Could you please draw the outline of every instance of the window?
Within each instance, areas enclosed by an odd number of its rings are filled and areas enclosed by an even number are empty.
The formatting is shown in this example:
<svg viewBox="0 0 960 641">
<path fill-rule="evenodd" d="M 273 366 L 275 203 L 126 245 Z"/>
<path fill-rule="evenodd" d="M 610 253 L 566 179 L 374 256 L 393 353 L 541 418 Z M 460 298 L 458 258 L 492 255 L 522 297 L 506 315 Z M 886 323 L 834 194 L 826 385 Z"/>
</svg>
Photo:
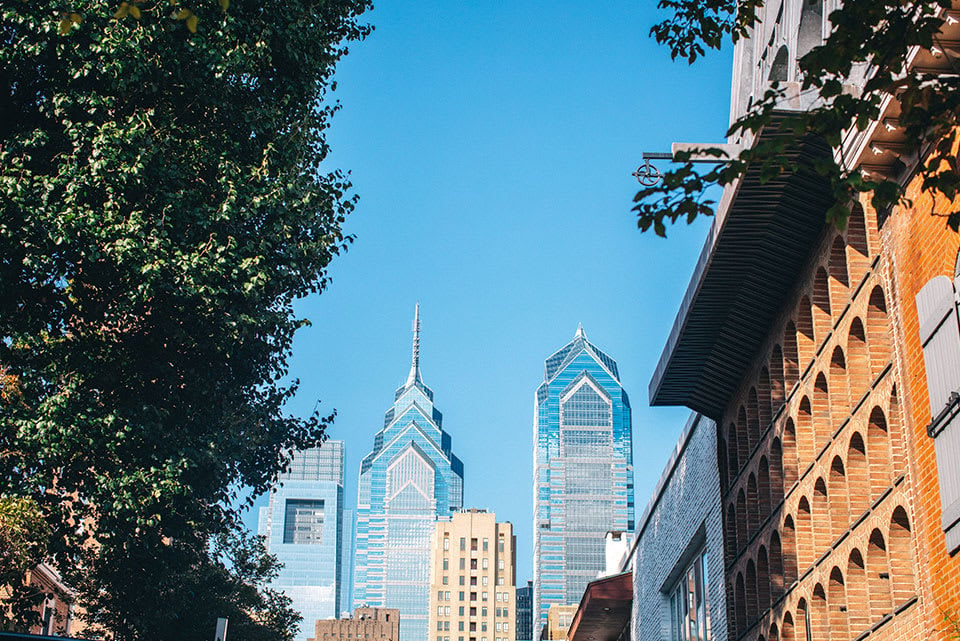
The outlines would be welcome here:
<svg viewBox="0 0 960 641">
<path fill-rule="evenodd" d="M 442 562 L 443 571 L 444 570 L 448 570 L 449 568 L 449 560 L 448 558 L 444 558 Z"/>
<path fill-rule="evenodd" d="M 437 609 L 437 614 L 438 616 L 442 616 L 443 614 L 443 606 L 438 606 Z"/>
<path fill-rule="evenodd" d="M 460 617 L 464 616 L 464 612 L 465 610 L 464 606 L 460 606 L 459 608 L 459 612 L 458 613 Z"/>
<path fill-rule="evenodd" d="M 488 615 L 488 611 L 487 607 L 482 607 L 481 610 L 481 616 L 483 617 L 487 617 Z"/>
<path fill-rule="evenodd" d="M 481 620 L 481 630 L 482 632 L 486 632 L 487 630 L 487 623 L 484 619 L 482 622 Z"/>
<path fill-rule="evenodd" d="M 503 569 L 504 571 L 504 561 L 503 559 L 499 559 L 498 564 L 498 569 L 502 571 Z"/>
<path fill-rule="evenodd" d="M 451 600 L 451 592 L 449 591 L 445 591 L 445 600 L 447 601 Z M 449 614 L 449 605 L 447 608 L 447 614 Z"/>
<path fill-rule="evenodd" d="M 478 547 L 478 539 L 476 538 L 472 538 L 471 541 L 471 551 L 477 551 Z"/>
<path fill-rule="evenodd" d="M 471 561 L 470 566 L 471 570 L 475 570 L 478 569 L 477 559 L 474 558 L 474 559 L 469 560 Z"/>
<path fill-rule="evenodd" d="M 441 621 L 438 621 L 437 624 L 437 631 L 441 631 L 443 630 L 443 626 Z"/>
<path fill-rule="evenodd" d="M 464 631 L 465 626 L 463 621 L 459 621 L 458 624 L 458 631 Z M 463 638 L 461 637 L 460 637 L 461 639 Z"/>
<path fill-rule="evenodd" d="M 443 541 L 443 550 L 449 550 L 449 537 L 444 536 Z"/>
<path fill-rule="evenodd" d="M 501 553 L 505 552 L 504 551 L 504 539 L 501 537 L 498 542 L 498 551 Z"/>
<path fill-rule="evenodd" d="M 482 569 L 486 570 L 487 568 L 488 570 L 488 560 L 487 558 L 483 558 L 482 561 Z"/>
<path fill-rule="evenodd" d="M 298 544 L 315 545 L 322 544 L 323 540 L 324 512 L 324 500 L 296 499 L 286 499 L 285 506 L 283 538 L 283 544 Z"/>
<path fill-rule="evenodd" d="M 465 578 L 462 574 L 460 577 L 459 575 L 459 583 L 461 586 L 465 585 Z"/>
<path fill-rule="evenodd" d="M 483 591 L 482 594 L 482 601 L 487 601 L 488 597 L 488 593 L 485 591 Z"/>
<path fill-rule="evenodd" d="M 956 283 L 960 283 L 960 254 L 954 281 L 946 276 L 938 276 L 929 281 L 915 297 L 920 324 L 920 336 L 926 368 L 927 384 L 932 421 L 927 427 L 927 432 L 934 440 L 939 477 L 942 513 L 942 524 L 948 552 L 952 554 L 960 549 L 960 476 L 946 471 L 960 469 L 960 323 L 958 319 L 958 296 Z"/>
<path fill-rule="evenodd" d="M 470 595 L 470 601 L 476 601 L 477 599 L 477 593 L 475 592 L 471 592 Z"/>
<path fill-rule="evenodd" d="M 505 585 L 505 580 L 503 576 L 501 576 L 497 578 L 497 585 L 501 586 Z"/>
<path fill-rule="evenodd" d="M 447 585 L 448 583 L 448 576 L 444 575 L 442 578 L 442 583 L 443 585 Z"/>
<path fill-rule="evenodd" d="M 460 591 L 459 594 L 459 601 L 464 601 L 464 595 L 465 595 L 464 591 Z"/>
<path fill-rule="evenodd" d="M 444 631 L 449 631 L 450 629 L 450 622 L 448 621 L 444 621 Z"/>
<path fill-rule="evenodd" d="M 488 578 L 485 574 L 482 578 L 482 585 L 486 586 L 488 583 Z"/>
<path fill-rule="evenodd" d="M 470 581 L 470 585 L 472 586 L 476 586 L 477 584 L 477 577 L 475 576 L 471 576 Z"/>
<path fill-rule="evenodd" d="M 482 551 L 486 552 L 487 550 L 488 552 L 488 538 L 483 538 L 482 541 Z"/>
<path fill-rule="evenodd" d="M 682 574 L 671 594 L 671 641 L 708 641 L 710 637 L 710 615 L 706 595 L 706 585 L 707 555 L 705 550 L 698 554 Z"/>
<path fill-rule="evenodd" d="M 470 616 L 472 616 L 472 617 L 477 615 L 477 608 L 475 607 L 471 607 L 470 610 Z"/>
<path fill-rule="evenodd" d="M 465 568 L 465 558 L 461 557 L 459 560 L 459 568 L 460 570 L 464 570 Z"/>
<path fill-rule="evenodd" d="M 460 540 L 460 550 L 463 551 L 465 550 L 466 539 L 463 537 L 461 537 Z"/>
</svg>

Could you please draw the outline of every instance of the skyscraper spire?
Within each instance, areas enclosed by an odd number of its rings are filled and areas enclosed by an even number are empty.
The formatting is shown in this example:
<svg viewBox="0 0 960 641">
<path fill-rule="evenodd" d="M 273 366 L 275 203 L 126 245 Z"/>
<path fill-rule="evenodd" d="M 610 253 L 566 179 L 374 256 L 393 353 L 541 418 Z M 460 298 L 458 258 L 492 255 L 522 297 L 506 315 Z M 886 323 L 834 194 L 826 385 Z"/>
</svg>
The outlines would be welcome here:
<svg viewBox="0 0 960 641">
<path fill-rule="evenodd" d="M 585 338 L 585 334 L 583 329 L 582 327 L 582 323 L 578 323 L 578 327 L 575 336 L 575 338 Z"/>
<path fill-rule="evenodd" d="M 419 302 L 417 302 L 415 308 L 415 315 L 413 323 L 413 333 L 412 360 L 411 369 L 406 382 L 406 386 L 422 382 L 419 366 L 419 336 L 420 330 L 419 307 Z"/>
</svg>

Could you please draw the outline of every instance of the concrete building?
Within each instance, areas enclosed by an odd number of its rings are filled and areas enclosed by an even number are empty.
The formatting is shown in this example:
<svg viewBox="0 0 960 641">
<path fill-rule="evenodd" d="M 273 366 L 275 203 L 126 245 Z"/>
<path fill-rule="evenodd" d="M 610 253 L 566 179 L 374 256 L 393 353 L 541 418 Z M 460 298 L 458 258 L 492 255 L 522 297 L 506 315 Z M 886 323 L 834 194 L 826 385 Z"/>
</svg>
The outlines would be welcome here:
<svg viewBox="0 0 960 641">
<path fill-rule="evenodd" d="M 532 607 L 533 591 L 533 584 L 532 580 L 528 580 L 526 586 L 518 587 L 516 594 L 516 637 L 517 641 L 533 641 L 533 611 Z"/>
<path fill-rule="evenodd" d="M 833 204 L 829 185 L 810 168 L 822 157 L 841 153 L 847 166 L 893 175 L 917 195 L 919 183 L 907 159 L 896 159 L 896 100 L 873 126 L 847 137 L 838 151 L 815 138 L 794 139 L 787 150 L 798 171 L 763 182 L 756 166 L 726 188 L 698 265 L 649 389 L 652 405 L 685 405 L 717 422 L 724 548 L 728 637 L 739 639 L 945 639 L 944 612 L 957 612 L 960 565 L 957 555 L 960 441 L 956 436 L 959 337 L 956 324 L 956 274 L 950 273 L 960 241 L 931 216 L 932 202 L 877 213 L 860 201 L 842 231 L 825 223 L 825 211 Z M 736 45 L 731 121 L 774 80 L 798 88 L 797 58 L 824 40 L 831 4 L 815 0 L 765 4 L 756 31 Z M 748 147 L 783 136 L 775 122 L 756 135 L 732 141 Z M 810 108 L 810 97 L 788 91 L 782 111 Z M 948 65 L 919 50 L 911 65 Z M 959 38 L 956 19 L 942 36 L 951 42 Z"/>
<path fill-rule="evenodd" d="M 545 361 L 544 380 L 536 391 L 534 429 L 534 635 L 538 636 L 547 619 L 549 606 L 578 604 L 587 584 L 605 569 L 605 534 L 611 530 L 633 530 L 634 506 L 631 413 L 629 399 L 621 383 L 616 362 L 587 339 L 582 327 L 578 327 L 574 338 Z"/>
<path fill-rule="evenodd" d="M 386 413 L 383 427 L 375 436 L 372 450 L 361 462 L 358 490 L 353 602 L 370 606 L 396 608 L 401 612 L 404 639 L 408 641 L 427 641 L 433 636 L 428 628 L 430 593 L 430 542 L 436 520 L 448 518 L 463 507 L 463 464 L 452 452 L 451 436 L 442 428 L 442 414 L 434 406 L 432 390 L 424 384 L 420 373 L 419 310 L 418 304 L 415 313 L 412 363 L 407 380 L 396 391 L 393 405 Z"/>
<path fill-rule="evenodd" d="M 302 641 L 306 639 L 313 621 L 335 617 L 340 613 L 342 560 L 344 446 L 342 441 L 328 440 L 320 447 L 295 453 L 289 471 L 279 476 L 279 484 L 270 493 L 269 505 L 260 510 L 259 531 L 266 539 L 268 551 L 284 564 L 272 585 L 292 599 L 294 608 L 304 616 L 297 638 Z"/>
<path fill-rule="evenodd" d="M 350 618 L 317 620 L 314 624 L 314 636 L 307 641 L 400 641 L 400 614 L 397 609 L 383 608 L 358 607 Z"/>
<path fill-rule="evenodd" d="M 455 513 L 449 521 L 437 521 L 431 541 L 431 575 L 429 609 L 429 630 L 437 641 L 516 641 L 515 538 L 511 523 L 497 523 L 494 513 L 472 509 Z"/>
<path fill-rule="evenodd" d="M 578 609 L 578 604 L 563 605 L 553 604 L 548 608 L 547 615 L 547 621 L 540 638 L 550 641 L 563 641 L 567 639 L 570 626 Z"/>
</svg>

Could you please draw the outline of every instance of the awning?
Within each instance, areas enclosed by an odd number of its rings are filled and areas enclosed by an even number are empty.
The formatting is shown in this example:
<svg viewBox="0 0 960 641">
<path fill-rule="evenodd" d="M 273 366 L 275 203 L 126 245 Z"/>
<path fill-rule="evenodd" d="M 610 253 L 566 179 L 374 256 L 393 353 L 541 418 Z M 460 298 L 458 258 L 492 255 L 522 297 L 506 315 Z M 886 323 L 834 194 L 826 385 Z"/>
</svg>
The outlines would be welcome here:
<svg viewBox="0 0 960 641">
<path fill-rule="evenodd" d="M 632 570 L 628 572 L 596 580 L 588 584 L 568 631 L 568 641 L 616 641 L 629 621 L 631 614 L 633 587 Z"/>
<path fill-rule="evenodd" d="M 674 405 L 685 406 L 719 421 L 796 282 L 799 274 L 825 226 L 825 211 L 832 203 L 828 181 L 813 171 L 812 163 L 831 154 L 831 149 L 824 140 L 809 136 L 788 147 L 787 156 L 798 164 L 798 172 L 760 183 L 761 168 L 751 165 L 737 183 L 727 188 L 671 332 L 649 386 L 650 405 Z M 795 134 L 779 131 L 776 122 L 759 133 L 757 142 Z"/>
</svg>

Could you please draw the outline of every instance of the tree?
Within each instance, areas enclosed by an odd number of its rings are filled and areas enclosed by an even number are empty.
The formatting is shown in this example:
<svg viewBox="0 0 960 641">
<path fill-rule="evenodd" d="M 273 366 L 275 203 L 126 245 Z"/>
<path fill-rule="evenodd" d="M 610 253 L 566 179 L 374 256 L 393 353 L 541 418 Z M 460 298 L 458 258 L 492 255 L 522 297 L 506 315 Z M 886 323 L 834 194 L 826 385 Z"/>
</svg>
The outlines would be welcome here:
<svg viewBox="0 0 960 641">
<path fill-rule="evenodd" d="M 204 0 L 189 8 L 159 0 L 115 5 L 97 0 L 43 1 L 4 0 L 0 34 L 0 453 L 0 497 L 33 500 L 51 530 L 43 551 L 75 589 L 92 622 L 119 639 L 207 639 L 218 616 L 232 611 L 231 630 L 248 638 L 288 638 L 295 618 L 284 599 L 260 589 L 273 570 L 258 541 L 241 536 L 239 492 L 263 493 L 289 460 L 289 451 L 319 444 L 333 414 L 294 418 L 283 410 L 297 386 L 285 378 L 293 335 L 308 322 L 293 316 L 293 301 L 327 286 L 327 264 L 350 243 L 340 227 L 356 202 L 344 172 L 324 169 L 326 128 L 337 106 L 327 101 L 336 62 L 370 30 L 358 21 L 370 0 L 292 0 L 276 6 L 247 0 Z"/>
<path fill-rule="evenodd" d="M 768 178 L 793 169 L 784 148 L 807 135 L 818 135 L 837 148 L 845 132 L 862 132 L 879 118 L 885 98 L 900 102 L 899 124 L 907 142 L 902 154 L 916 160 L 922 189 L 941 205 L 936 211 L 955 232 L 960 228 L 960 209 L 953 203 L 960 191 L 960 172 L 956 159 L 957 128 L 960 123 L 960 65 L 957 52 L 939 41 L 952 0 L 861 0 L 845 2 L 829 16 L 833 28 L 827 40 L 799 58 L 802 91 L 815 92 L 821 98 L 814 108 L 785 116 L 775 113 L 785 94 L 785 87 L 777 82 L 728 130 L 728 137 L 741 132 L 758 132 L 778 118 L 778 127 L 794 135 L 743 150 L 733 161 L 720 163 L 704 173 L 696 172 L 688 154 L 675 158 L 683 164 L 664 174 L 662 183 L 639 191 L 635 198 L 639 228 L 665 235 L 667 222 L 713 214 L 713 202 L 704 198 L 704 191 L 712 185 L 728 185 L 740 177 L 751 163 L 759 164 Z M 711 49 L 719 49 L 728 38 L 734 43 L 749 36 L 758 23 L 763 0 L 660 0 L 658 7 L 672 11 L 669 17 L 652 28 L 651 35 L 670 49 L 672 57 L 694 61 Z M 820 163 L 815 169 L 829 180 L 836 203 L 827 213 L 828 220 L 844 226 L 852 200 L 861 193 L 869 193 L 874 207 L 880 212 L 906 200 L 899 178 L 865 174 L 856 167 L 845 165 L 842 159 Z M 954 74 L 909 69 L 908 60 L 913 50 L 935 48 L 950 61 Z M 866 64 L 870 70 L 860 93 L 845 91 Z"/>
</svg>

